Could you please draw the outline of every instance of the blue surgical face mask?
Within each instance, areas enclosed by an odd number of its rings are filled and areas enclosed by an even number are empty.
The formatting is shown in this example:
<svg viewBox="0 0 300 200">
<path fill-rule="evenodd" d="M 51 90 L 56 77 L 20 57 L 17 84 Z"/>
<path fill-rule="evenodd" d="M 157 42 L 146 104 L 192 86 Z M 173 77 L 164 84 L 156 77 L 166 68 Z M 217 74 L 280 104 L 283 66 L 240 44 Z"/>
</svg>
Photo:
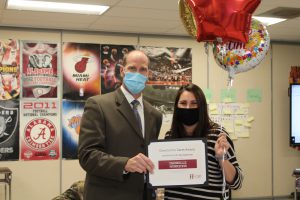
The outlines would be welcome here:
<svg viewBox="0 0 300 200">
<path fill-rule="evenodd" d="M 139 73 L 127 72 L 126 71 L 123 81 L 127 89 L 133 94 L 137 94 L 141 92 L 145 88 L 145 84 L 147 80 L 147 77 Z"/>
</svg>

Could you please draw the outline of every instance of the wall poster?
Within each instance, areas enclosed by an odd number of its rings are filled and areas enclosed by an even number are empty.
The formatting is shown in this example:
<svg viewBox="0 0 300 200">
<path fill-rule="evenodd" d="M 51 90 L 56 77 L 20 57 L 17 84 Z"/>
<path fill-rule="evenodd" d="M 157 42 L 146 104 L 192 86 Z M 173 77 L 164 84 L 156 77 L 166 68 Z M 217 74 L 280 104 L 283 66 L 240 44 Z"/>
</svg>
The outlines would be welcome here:
<svg viewBox="0 0 300 200">
<path fill-rule="evenodd" d="M 21 104 L 20 134 L 21 144 L 21 160 L 53 160 L 59 158 L 59 152 L 60 130 L 60 115 L 59 102 L 56 100 L 22 100 L 20 104 Z"/>
<path fill-rule="evenodd" d="M 146 53 L 150 59 L 148 84 L 155 85 L 185 85 L 192 82 L 192 48 L 181 48 L 165 47 L 161 47 L 141 46 L 140 49 Z"/>
<path fill-rule="evenodd" d="M 84 100 L 91 96 L 95 95 L 100 94 L 100 44 L 92 44 L 70 43 L 63 43 L 63 56 L 62 60 L 63 76 L 63 99 L 80 100 Z"/>
<path fill-rule="evenodd" d="M 131 45 L 116 45 L 103 44 L 101 47 L 101 94 L 109 93 L 109 92 L 113 91 L 121 85 L 122 81 L 121 75 L 121 71 L 120 71 L 123 66 L 123 59 L 126 54 L 131 51 L 135 49 L 135 47 Z"/>
<path fill-rule="evenodd" d="M 148 101 L 158 110 L 163 114 L 163 121 L 169 128 L 171 125 L 174 108 L 174 105 L 176 94 L 181 85 L 186 85 L 192 81 L 192 49 L 190 48 L 161 47 L 142 46 L 141 45 L 140 50 L 144 51 L 150 60 L 149 71 L 149 75 L 148 79 L 147 86 L 143 92 L 144 98 Z"/>
<path fill-rule="evenodd" d="M 4 101 L 0 101 L 0 161 L 4 161 L 17 160 L 19 159 L 19 101 L 13 100 L 8 100 Z"/>
<path fill-rule="evenodd" d="M 62 153 L 62 157 L 66 159 L 78 159 L 77 155 L 78 143 L 80 127 L 81 118 L 83 113 L 85 102 L 83 101 L 75 101 L 63 100 L 62 105 Z"/>
<path fill-rule="evenodd" d="M 34 97 L 35 98 L 57 98 L 58 70 L 58 51 L 59 47 L 57 43 L 36 42 L 30 41 L 22 41 L 22 59 L 23 57 L 22 66 L 23 80 L 22 87 L 23 85 L 22 91 L 23 97 L 28 98 Z"/>
<path fill-rule="evenodd" d="M 19 42 L 18 40 L 10 39 L 4 39 L 0 40 L 0 100 L 8 100 L 14 98 L 14 99 L 19 97 L 20 91 L 20 53 Z"/>
<path fill-rule="evenodd" d="M 174 105 L 175 99 L 177 92 L 180 87 L 175 85 L 170 86 L 166 85 L 147 85 L 143 92 L 143 98 L 148 101 L 151 105 L 163 114 L 163 123 L 165 123 L 171 125 L 174 109 Z"/>
</svg>

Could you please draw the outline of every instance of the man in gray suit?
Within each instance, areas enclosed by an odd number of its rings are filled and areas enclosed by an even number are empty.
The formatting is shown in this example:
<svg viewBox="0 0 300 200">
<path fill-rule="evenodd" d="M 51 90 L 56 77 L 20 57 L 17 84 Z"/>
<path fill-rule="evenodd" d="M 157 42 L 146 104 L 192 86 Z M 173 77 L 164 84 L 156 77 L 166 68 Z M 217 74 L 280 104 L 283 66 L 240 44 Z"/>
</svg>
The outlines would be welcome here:
<svg viewBox="0 0 300 200">
<path fill-rule="evenodd" d="M 143 99 L 142 93 L 148 76 L 148 70 L 149 58 L 141 51 L 135 50 L 128 53 L 124 60 L 124 69 L 122 70 L 123 82 L 122 86 L 115 91 L 107 94 L 95 96 L 88 99 L 85 105 L 84 113 L 81 122 L 78 153 L 80 165 L 86 172 L 86 176 L 84 192 L 84 200 L 151 200 L 151 193 L 145 186 L 145 174 L 149 172 L 153 173 L 154 165 L 150 159 L 145 156 L 147 146 L 151 140 L 157 139 L 160 131 L 162 120 L 162 115 Z"/>
</svg>

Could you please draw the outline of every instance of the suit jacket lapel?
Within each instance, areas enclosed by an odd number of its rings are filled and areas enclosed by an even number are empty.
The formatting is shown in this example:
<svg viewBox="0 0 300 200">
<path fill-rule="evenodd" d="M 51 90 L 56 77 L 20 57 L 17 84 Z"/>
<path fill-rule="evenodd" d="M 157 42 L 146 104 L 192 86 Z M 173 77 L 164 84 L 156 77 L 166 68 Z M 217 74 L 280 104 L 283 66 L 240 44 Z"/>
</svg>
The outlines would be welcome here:
<svg viewBox="0 0 300 200">
<path fill-rule="evenodd" d="M 145 141 L 147 145 L 150 141 L 151 129 L 153 123 L 154 125 L 153 121 L 153 117 L 151 117 L 151 110 L 148 105 L 144 103 L 144 110 L 145 126 Z"/>
<path fill-rule="evenodd" d="M 130 125 L 133 129 L 136 134 L 143 139 L 143 136 L 141 131 L 136 121 L 137 121 L 135 117 L 134 113 L 130 105 L 126 99 L 120 88 L 115 91 L 116 97 L 116 101 L 117 109 L 121 114 L 124 118 Z"/>
</svg>

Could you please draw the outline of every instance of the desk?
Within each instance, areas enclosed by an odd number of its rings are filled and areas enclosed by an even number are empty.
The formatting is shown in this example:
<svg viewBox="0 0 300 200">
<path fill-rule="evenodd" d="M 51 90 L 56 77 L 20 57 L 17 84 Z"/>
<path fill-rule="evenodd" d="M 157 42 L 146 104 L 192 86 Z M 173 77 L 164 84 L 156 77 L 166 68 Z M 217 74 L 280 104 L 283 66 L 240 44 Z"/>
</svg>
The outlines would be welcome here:
<svg viewBox="0 0 300 200">
<path fill-rule="evenodd" d="M 299 169 L 295 169 L 293 172 L 293 176 L 295 177 L 295 189 L 294 200 L 300 200 L 300 167 Z"/>
<path fill-rule="evenodd" d="M 8 186 L 9 192 L 9 196 L 8 196 L 9 198 L 8 199 L 11 200 L 11 184 L 12 176 L 12 172 L 9 168 L 5 167 L 0 167 L 0 175 L 4 175 L 5 176 L 0 178 L 0 183 L 4 183 L 5 185 L 5 200 L 7 200 L 7 186 Z"/>
</svg>

